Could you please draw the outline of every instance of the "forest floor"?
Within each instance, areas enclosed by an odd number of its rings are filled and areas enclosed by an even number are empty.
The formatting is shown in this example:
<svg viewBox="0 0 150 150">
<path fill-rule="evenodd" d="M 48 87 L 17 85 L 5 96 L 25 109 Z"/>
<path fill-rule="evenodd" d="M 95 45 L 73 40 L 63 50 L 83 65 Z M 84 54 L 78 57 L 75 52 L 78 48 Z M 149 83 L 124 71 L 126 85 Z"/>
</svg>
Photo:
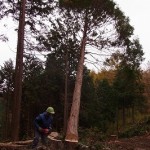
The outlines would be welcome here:
<svg viewBox="0 0 150 150">
<path fill-rule="evenodd" d="M 130 138 L 124 138 L 120 139 L 110 140 L 106 142 L 102 142 L 100 147 L 95 149 L 94 147 L 94 149 L 89 147 L 87 148 L 79 148 L 79 150 L 150 150 L 150 133 L 148 133 L 146 134 L 141 136 L 137 136 Z M 15 142 L 15 144 L 10 142 L 11 143 L 0 143 L 0 149 L 8 150 L 28 150 L 28 148 L 25 148 L 23 149 L 24 145 L 23 147 L 24 143 L 25 145 L 31 143 L 32 140 L 28 140 L 30 141 L 24 141 L 24 142 L 22 141 L 18 142 L 19 145 L 16 147 L 17 142 L 16 144 Z M 58 149 L 59 148 L 54 148 L 57 145 L 58 147 L 58 144 L 55 143 L 56 145 L 51 146 L 54 147 L 49 149 L 55 150 L 54 149 L 60 150 L 60 148 Z M 18 146 L 20 145 L 20 149 Z M 20 144 L 21 143 L 21 146 Z"/>
<path fill-rule="evenodd" d="M 140 136 L 136 136 L 131 138 L 119 139 L 112 141 L 107 142 L 106 145 L 107 149 L 112 150 L 150 150 L 150 133 L 147 133 L 147 134 Z"/>
</svg>

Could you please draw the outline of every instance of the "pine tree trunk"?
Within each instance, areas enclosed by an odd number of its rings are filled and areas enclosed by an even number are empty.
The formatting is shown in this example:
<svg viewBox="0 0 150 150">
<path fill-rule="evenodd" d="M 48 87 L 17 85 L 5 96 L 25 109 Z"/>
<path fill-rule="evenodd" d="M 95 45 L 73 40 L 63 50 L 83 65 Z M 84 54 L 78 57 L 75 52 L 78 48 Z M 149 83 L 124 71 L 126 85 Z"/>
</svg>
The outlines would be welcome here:
<svg viewBox="0 0 150 150">
<path fill-rule="evenodd" d="M 134 115 L 135 117 L 134 110 L 134 103 L 132 106 L 132 121 L 133 125 L 135 122 L 135 118 Z"/>
<path fill-rule="evenodd" d="M 125 100 L 123 98 L 123 106 L 122 110 L 123 108 L 122 113 L 123 125 L 124 127 L 126 124 L 126 120 L 125 116 L 126 118 L 125 113 Z"/>
<path fill-rule="evenodd" d="M 19 23 L 18 36 L 17 53 L 16 61 L 15 76 L 14 94 L 13 110 L 12 115 L 12 129 L 11 136 L 13 141 L 19 140 L 19 136 L 20 120 L 20 109 L 21 105 L 22 89 L 22 82 L 23 64 L 23 58 L 24 40 L 24 35 L 25 17 L 25 10 L 26 0 L 22 0 L 21 2 L 20 13 Z"/>
<path fill-rule="evenodd" d="M 116 115 L 116 122 L 117 134 L 119 134 L 119 106 L 117 106 Z"/>
<path fill-rule="evenodd" d="M 66 54 L 66 61 L 65 59 L 66 63 L 65 62 L 66 66 L 66 70 L 65 81 L 65 95 L 64 108 L 64 128 L 63 131 L 64 129 L 64 134 L 65 134 L 67 129 L 68 115 L 68 68 L 69 70 L 68 66 L 69 68 L 68 61 L 68 51 Z"/>
<path fill-rule="evenodd" d="M 81 91 L 83 75 L 84 58 L 85 54 L 85 49 L 87 34 L 86 36 L 87 32 L 87 26 L 86 17 L 85 19 L 85 23 L 84 27 L 83 38 L 81 44 L 80 58 L 79 61 L 77 72 L 76 78 L 74 91 L 73 95 L 73 99 L 70 115 L 68 122 L 67 131 L 65 139 L 65 141 L 72 142 L 78 142 L 78 125 L 79 115 L 80 103 Z"/>
</svg>

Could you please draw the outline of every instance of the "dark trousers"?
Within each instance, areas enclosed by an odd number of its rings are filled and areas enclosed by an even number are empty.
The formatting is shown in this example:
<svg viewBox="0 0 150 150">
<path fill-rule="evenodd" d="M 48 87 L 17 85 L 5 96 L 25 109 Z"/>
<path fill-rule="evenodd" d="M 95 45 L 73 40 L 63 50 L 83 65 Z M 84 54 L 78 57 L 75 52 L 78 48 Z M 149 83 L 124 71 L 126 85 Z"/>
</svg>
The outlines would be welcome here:
<svg viewBox="0 0 150 150">
<path fill-rule="evenodd" d="M 38 145 L 40 138 L 41 140 L 42 144 L 46 146 L 47 142 L 47 135 L 38 131 L 39 130 L 35 129 L 35 136 L 32 143 L 32 148 L 38 147 L 36 146 Z"/>
</svg>

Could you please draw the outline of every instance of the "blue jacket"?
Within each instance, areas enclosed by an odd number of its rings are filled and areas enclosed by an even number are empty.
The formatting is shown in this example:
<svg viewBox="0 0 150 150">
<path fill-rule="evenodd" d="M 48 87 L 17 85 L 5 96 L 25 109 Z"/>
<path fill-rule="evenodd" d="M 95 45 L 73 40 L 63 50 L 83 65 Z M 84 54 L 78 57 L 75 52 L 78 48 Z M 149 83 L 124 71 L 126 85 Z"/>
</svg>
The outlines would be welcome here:
<svg viewBox="0 0 150 150">
<path fill-rule="evenodd" d="M 41 114 L 36 117 L 34 121 L 35 128 L 38 129 L 40 127 L 44 129 L 47 129 L 45 128 L 50 129 L 52 125 L 52 120 L 53 120 L 52 116 L 48 116 L 47 117 L 46 112 L 45 112 Z"/>
</svg>

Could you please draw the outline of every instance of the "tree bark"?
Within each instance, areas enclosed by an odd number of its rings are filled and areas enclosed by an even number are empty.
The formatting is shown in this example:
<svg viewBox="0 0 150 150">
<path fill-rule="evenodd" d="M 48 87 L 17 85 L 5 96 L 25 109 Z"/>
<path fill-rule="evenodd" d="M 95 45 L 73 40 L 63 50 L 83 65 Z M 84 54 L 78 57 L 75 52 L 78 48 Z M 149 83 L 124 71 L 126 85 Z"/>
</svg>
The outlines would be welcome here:
<svg viewBox="0 0 150 150">
<path fill-rule="evenodd" d="M 132 122 L 134 125 L 135 121 L 135 115 L 134 104 L 132 106 Z"/>
<path fill-rule="evenodd" d="M 80 103 L 81 91 L 83 75 L 84 58 L 85 54 L 85 50 L 87 34 L 87 20 L 85 16 L 85 20 L 83 36 L 82 40 L 81 45 L 80 57 L 78 66 L 77 71 L 75 86 L 73 95 L 73 99 L 70 115 L 68 122 L 67 131 L 65 139 L 65 141 L 72 142 L 78 142 L 78 125 L 79 115 Z"/>
<path fill-rule="evenodd" d="M 25 10 L 26 0 L 22 0 L 21 3 L 20 12 L 19 23 L 18 36 L 17 53 L 16 59 L 15 76 L 14 94 L 13 110 L 12 115 L 12 128 L 11 137 L 13 141 L 15 141 L 19 140 L 19 136 L 20 120 L 20 109 L 21 105 L 22 89 L 22 82 L 23 64 L 23 60 L 24 42 L 24 35 L 25 17 Z"/>
<path fill-rule="evenodd" d="M 68 115 L 68 67 L 69 69 L 68 60 L 68 51 L 66 54 L 66 61 L 65 59 L 66 63 L 65 61 L 66 66 L 66 70 L 65 81 L 65 95 L 64 108 L 64 134 L 65 134 L 67 129 Z"/>
<path fill-rule="evenodd" d="M 125 110 L 125 99 L 123 97 L 123 102 L 122 115 L 123 123 L 122 121 L 123 127 L 126 125 L 126 121 Z"/>
</svg>

